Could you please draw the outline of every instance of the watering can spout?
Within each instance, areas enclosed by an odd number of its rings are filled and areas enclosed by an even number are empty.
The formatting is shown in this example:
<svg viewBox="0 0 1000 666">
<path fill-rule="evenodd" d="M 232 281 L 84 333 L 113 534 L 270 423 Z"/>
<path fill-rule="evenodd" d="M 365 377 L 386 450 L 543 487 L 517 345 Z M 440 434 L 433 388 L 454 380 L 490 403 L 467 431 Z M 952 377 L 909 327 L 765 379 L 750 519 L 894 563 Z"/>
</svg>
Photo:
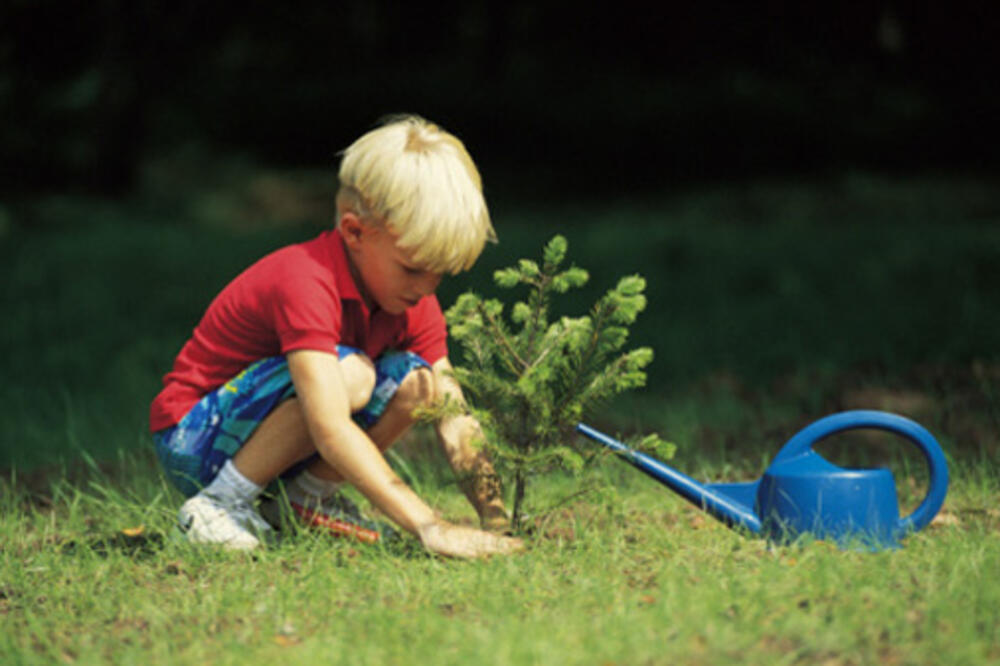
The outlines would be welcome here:
<svg viewBox="0 0 1000 666">
<path fill-rule="evenodd" d="M 612 438 L 583 424 L 578 424 L 577 432 L 602 444 L 616 453 L 624 460 L 673 490 L 694 505 L 706 511 L 716 518 L 734 528 L 742 527 L 756 534 L 761 533 L 761 521 L 754 511 L 754 500 L 759 482 L 719 484 L 703 484 L 654 458 L 632 449 Z"/>
</svg>

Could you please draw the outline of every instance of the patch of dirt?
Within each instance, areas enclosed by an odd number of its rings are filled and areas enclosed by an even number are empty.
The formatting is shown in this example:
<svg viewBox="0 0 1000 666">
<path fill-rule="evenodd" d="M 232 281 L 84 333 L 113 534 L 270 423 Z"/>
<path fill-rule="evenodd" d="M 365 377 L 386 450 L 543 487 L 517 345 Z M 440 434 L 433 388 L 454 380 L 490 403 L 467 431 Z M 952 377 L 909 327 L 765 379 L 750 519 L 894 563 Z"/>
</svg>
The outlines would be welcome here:
<svg viewBox="0 0 1000 666">
<path fill-rule="evenodd" d="M 843 409 L 871 409 L 892 412 L 918 420 L 925 419 L 938 407 L 936 402 L 928 393 L 914 390 L 879 387 L 847 388 L 840 397 L 840 402 Z"/>
<path fill-rule="evenodd" d="M 303 171 L 250 173 L 244 178 L 204 192 L 202 196 L 195 200 L 194 215 L 206 224 L 239 232 L 261 229 L 291 228 L 307 224 L 319 227 L 332 228 L 336 214 L 335 198 L 337 182 L 332 175 Z"/>
<path fill-rule="evenodd" d="M 535 519 L 524 530 L 529 534 L 546 540 L 573 541 L 576 537 L 576 531 L 575 527 L 578 514 L 573 507 L 565 507 Z M 585 505 L 578 508 L 585 511 L 589 509 L 592 513 L 593 508 Z"/>
<path fill-rule="evenodd" d="M 961 450 L 981 451 L 991 455 L 1000 454 L 1000 363 L 976 360 L 966 365 L 956 364 L 926 363 L 914 367 L 896 379 L 877 384 L 857 375 L 847 374 L 838 381 L 840 390 L 832 406 L 838 409 L 878 409 L 897 413 L 915 420 L 935 434 L 945 435 Z"/>
<path fill-rule="evenodd" d="M 737 378 L 721 372 L 709 376 L 695 388 L 709 400 L 719 396 L 735 397 L 746 406 L 735 423 L 705 423 L 692 440 L 684 443 L 680 452 L 695 450 L 710 456 L 721 455 L 729 461 L 741 460 L 740 451 L 775 451 L 795 432 L 823 416 L 852 409 L 868 409 L 892 412 L 915 420 L 937 437 L 952 455 L 984 455 L 990 458 L 1000 458 L 1000 362 L 977 360 L 968 363 L 923 363 L 893 374 L 876 363 L 849 368 L 835 375 L 799 370 L 778 378 L 762 389 L 751 391 Z M 872 448 L 871 456 L 876 464 L 893 455 L 901 442 L 900 438 L 875 431 L 856 430 L 844 435 L 854 443 L 839 448 L 849 450 L 857 444 Z M 776 421 L 775 412 L 797 414 L 792 418 Z M 739 478 L 737 468 L 732 478 Z"/>
<path fill-rule="evenodd" d="M 943 527 L 960 527 L 962 524 L 962 520 L 955 514 L 949 511 L 942 510 L 934 517 L 929 525 L 930 528 Z"/>
</svg>

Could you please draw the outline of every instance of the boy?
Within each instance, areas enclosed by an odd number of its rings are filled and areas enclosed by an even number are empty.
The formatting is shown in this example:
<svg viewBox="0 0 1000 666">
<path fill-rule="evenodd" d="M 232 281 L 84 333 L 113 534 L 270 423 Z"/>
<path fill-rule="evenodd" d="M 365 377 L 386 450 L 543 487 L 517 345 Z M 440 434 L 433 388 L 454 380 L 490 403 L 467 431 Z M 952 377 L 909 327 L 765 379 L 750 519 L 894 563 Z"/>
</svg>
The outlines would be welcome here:
<svg viewBox="0 0 1000 666">
<path fill-rule="evenodd" d="M 289 505 L 299 520 L 371 541 L 379 538 L 338 495 L 340 483 L 352 484 L 392 521 L 419 538 L 429 551 L 451 556 L 472 557 L 518 550 L 519 540 L 444 522 L 390 468 L 381 454 L 413 423 L 412 409 L 441 395 L 462 401 L 461 390 L 449 374 L 445 322 L 434 292 L 445 272 L 455 274 L 472 266 L 487 240 L 495 240 L 476 167 L 459 139 L 417 116 L 396 118 L 360 137 L 344 153 L 339 173 L 338 226 L 313 240 L 274 251 L 243 272 L 216 297 L 175 362 L 151 408 L 151 425 L 158 454 L 170 479 L 189 497 L 179 511 L 180 526 L 190 541 L 243 549 L 256 548 L 273 530 L 253 506 L 263 487 L 280 475 L 285 479 Z M 484 528 L 502 529 L 508 518 L 488 459 L 471 445 L 481 430 L 470 416 L 455 416 L 437 423 L 438 438 Z"/>
</svg>

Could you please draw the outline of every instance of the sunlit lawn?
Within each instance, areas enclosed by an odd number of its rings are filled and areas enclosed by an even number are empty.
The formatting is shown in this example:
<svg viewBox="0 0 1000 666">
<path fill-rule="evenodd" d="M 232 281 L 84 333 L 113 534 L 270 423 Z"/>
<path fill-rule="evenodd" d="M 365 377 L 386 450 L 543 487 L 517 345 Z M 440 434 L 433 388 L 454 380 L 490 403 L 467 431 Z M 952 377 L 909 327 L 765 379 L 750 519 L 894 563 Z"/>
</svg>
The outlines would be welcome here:
<svg viewBox="0 0 1000 666">
<path fill-rule="evenodd" d="M 148 404 L 175 353 L 216 291 L 249 262 L 280 245 L 310 237 L 327 223 L 320 214 L 276 205 L 241 224 L 233 211 L 253 210 L 240 181 L 175 199 L 152 196 L 123 204 L 66 198 L 12 205 L 0 241 L 0 341 L 7 352 L 0 360 L 0 620 L 0 663 L 238 663 L 271 661 L 361 663 L 978 663 L 1000 660 L 1000 538 L 998 479 L 1000 280 L 1000 191 L 981 179 L 895 179 L 856 175 L 819 182 L 722 185 L 640 199 L 493 204 L 500 240 L 469 275 L 444 282 L 439 296 L 446 305 L 468 286 L 491 294 L 491 270 L 531 255 L 556 231 L 570 240 L 569 259 L 591 272 L 591 288 L 562 306 L 570 312 L 629 272 L 647 277 L 649 302 L 632 338 L 656 350 L 648 387 L 588 418 L 611 432 L 656 431 L 679 446 L 675 464 L 698 478 L 740 480 L 758 476 L 780 445 L 802 425 L 834 411 L 862 407 L 904 412 L 932 430 L 947 452 L 955 477 L 941 520 L 891 553 L 842 552 L 818 542 L 779 549 L 728 531 L 630 468 L 606 460 L 584 480 L 553 477 L 535 485 L 537 526 L 523 555 L 471 564 L 426 557 L 414 543 L 388 551 L 300 535 L 252 558 L 189 547 L 170 538 L 179 496 L 166 487 L 153 462 L 145 423 Z M 904 512 L 919 501 L 925 483 L 921 458 L 891 438 L 847 437 L 828 443 L 824 452 L 845 464 L 890 463 L 896 471 Z M 449 518 L 468 522 L 472 515 L 418 432 L 392 460 Z M 604 487 L 547 513 L 544 508 L 590 483 Z M 308 179 L 291 188 L 288 201 L 309 190 Z"/>
</svg>

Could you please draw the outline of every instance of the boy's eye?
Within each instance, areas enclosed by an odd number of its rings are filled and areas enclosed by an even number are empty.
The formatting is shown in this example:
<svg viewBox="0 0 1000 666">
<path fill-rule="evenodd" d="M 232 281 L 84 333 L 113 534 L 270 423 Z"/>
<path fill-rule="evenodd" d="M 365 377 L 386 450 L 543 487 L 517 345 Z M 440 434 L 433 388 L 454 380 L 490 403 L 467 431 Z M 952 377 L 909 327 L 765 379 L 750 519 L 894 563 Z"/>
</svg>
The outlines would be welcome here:
<svg viewBox="0 0 1000 666">
<path fill-rule="evenodd" d="M 403 265 L 404 272 L 408 275 L 413 276 L 419 276 L 423 274 L 424 270 L 417 267 Z"/>
</svg>

